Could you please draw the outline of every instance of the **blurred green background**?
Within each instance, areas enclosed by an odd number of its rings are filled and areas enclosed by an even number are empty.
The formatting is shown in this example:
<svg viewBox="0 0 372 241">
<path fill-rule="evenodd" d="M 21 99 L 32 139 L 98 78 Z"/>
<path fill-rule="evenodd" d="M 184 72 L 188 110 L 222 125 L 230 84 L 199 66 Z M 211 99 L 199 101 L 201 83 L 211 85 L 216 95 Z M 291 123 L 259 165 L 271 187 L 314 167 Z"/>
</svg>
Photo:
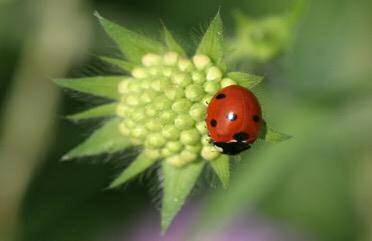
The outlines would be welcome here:
<svg viewBox="0 0 372 241">
<path fill-rule="evenodd" d="M 82 141 L 98 123 L 89 121 L 77 126 L 64 119 L 64 115 L 85 109 L 87 99 L 93 106 L 98 101 L 88 97 L 63 93 L 52 84 L 51 78 L 68 76 L 73 77 L 117 73 L 97 60 L 97 56 L 103 54 L 118 56 L 114 44 L 110 42 L 92 15 L 95 9 L 102 15 L 137 31 L 158 36 L 161 22 L 165 23 L 189 50 L 194 47 L 210 19 L 220 7 L 225 26 L 226 38 L 231 40 L 237 30 L 232 14 L 237 10 L 253 18 L 283 14 L 293 7 L 295 1 L 261 0 L 203 0 L 100 0 L 65 0 L 0 0 L 0 240 L 10 240 L 11 235 L 25 241 L 128 240 L 131 232 L 141 232 L 145 227 L 139 226 L 140 218 L 149 215 L 158 220 L 154 191 L 155 180 L 148 178 L 130 184 L 121 191 L 102 191 L 132 155 L 87 158 L 76 162 L 59 162 L 60 157 L 70 148 Z M 358 240 L 363 241 L 372 240 L 372 83 L 371 79 L 372 51 L 372 2 L 367 0 L 348 1 L 344 0 L 308 1 L 294 31 L 295 37 L 285 53 L 266 64 L 256 67 L 241 65 L 254 73 L 265 76 L 264 84 L 256 92 L 262 103 L 267 121 L 274 127 L 293 136 L 292 140 L 276 145 L 259 143 L 253 150 L 245 153 L 233 171 L 231 187 L 226 191 L 205 187 L 194 196 L 201 204 L 202 226 L 213 223 L 223 224 L 234 218 L 235 214 L 249 214 L 252 208 L 268 219 L 283 223 L 313 240 L 328 241 Z M 111 239 L 111 234 L 121 229 L 121 239 Z M 160 240 L 157 235 L 153 240 Z"/>
</svg>

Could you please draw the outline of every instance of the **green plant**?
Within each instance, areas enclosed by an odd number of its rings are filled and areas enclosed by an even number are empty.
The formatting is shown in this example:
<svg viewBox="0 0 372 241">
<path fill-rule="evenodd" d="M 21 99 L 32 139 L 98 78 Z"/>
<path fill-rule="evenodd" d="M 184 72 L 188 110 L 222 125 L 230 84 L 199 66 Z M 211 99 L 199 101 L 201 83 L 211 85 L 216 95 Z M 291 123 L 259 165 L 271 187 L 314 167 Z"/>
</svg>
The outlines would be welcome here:
<svg viewBox="0 0 372 241">
<path fill-rule="evenodd" d="M 111 117 L 84 142 L 66 154 L 63 159 L 70 159 L 124 150 L 132 146 L 142 147 L 143 150 L 131 164 L 111 183 L 110 188 L 115 188 L 129 181 L 156 163 L 160 162 L 163 182 L 162 215 L 162 228 L 165 232 L 177 213 L 181 208 L 201 173 L 205 165 L 210 165 L 225 188 L 228 186 L 230 174 L 229 157 L 218 152 L 209 142 L 204 119 L 208 102 L 219 89 L 236 83 L 250 89 L 261 82 L 262 77 L 240 72 L 229 72 L 224 60 L 223 31 L 222 22 L 219 13 L 212 21 L 193 56 L 190 59 L 165 26 L 163 31 L 164 43 L 150 39 L 111 22 L 96 14 L 107 33 L 116 43 L 126 60 L 102 57 L 103 60 L 120 68 L 130 74 L 119 76 L 103 76 L 75 79 L 60 79 L 55 82 L 62 87 L 112 100 L 113 102 L 68 117 L 75 121 L 91 118 Z M 261 138 L 273 142 L 285 140 L 288 136 L 265 127 Z"/>
</svg>

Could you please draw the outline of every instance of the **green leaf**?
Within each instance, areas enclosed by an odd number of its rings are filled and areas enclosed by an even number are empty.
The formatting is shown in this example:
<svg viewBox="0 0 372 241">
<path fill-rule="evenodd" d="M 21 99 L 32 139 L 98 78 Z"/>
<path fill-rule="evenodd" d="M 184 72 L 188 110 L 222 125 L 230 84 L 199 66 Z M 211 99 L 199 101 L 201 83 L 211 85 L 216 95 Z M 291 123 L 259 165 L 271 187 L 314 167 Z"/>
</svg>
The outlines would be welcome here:
<svg viewBox="0 0 372 241">
<path fill-rule="evenodd" d="M 225 189 L 228 187 L 230 178 L 230 166 L 229 157 L 225 155 L 222 155 L 222 156 L 215 160 L 209 162 L 214 171 L 219 178 L 222 184 Z"/>
<path fill-rule="evenodd" d="M 231 72 L 227 74 L 227 76 L 235 81 L 240 85 L 246 88 L 250 89 L 254 87 L 260 83 L 263 79 L 263 77 L 246 73 L 240 72 Z"/>
<path fill-rule="evenodd" d="M 166 45 L 167 46 L 169 50 L 174 51 L 178 53 L 183 56 L 186 56 L 186 54 L 184 50 L 181 46 L 175 39 L 171 33 L 166 27 L 164 24 L 163 28 L 164 34 L 164 38 Z"/>
<path fill-rule="evenodd" d="M 72 79 L 58 79 L 54 80 L 56 84 L 64 88 L 65 88 L 85 93 L 93 95 L 107 98 L 112 99 L 119 99 L 118 84 L 123 78 L 123 76 L 99 76 L 95 77 L 91 77 Z"/>
<path fill-rule="evenodd" d="M 107 33 L 116 43 L 121 51 L 128 60 L 132 62 L 137 64 L 141 63 L 141 60 L 144 55 L 148 53 L 162 53 L 164 50 L 164 46 L 159 42 L 148 38 L 142 35 L 129 30 L 102 17 L 96 11 L 95 15 L 99 20 L 101 24 Z"/>
<path fill-rule="evenodd" d="M 131 72 L 131 71 L 135 66 L 135 65 L 126 61 L 119 59 L 107 57 L 102 56 L 100 59 L 105 62 L 114 66 L 118 67 L 118 68 L 127 72 Z"/>
<path fill-rule="evenodd" d="M 277 131 L 267 126 L 266 121 L 263 126 L 263 128 L 261 132 L 260 138 L 270 143 L 277 143 L 285 141 L 291 138 L 291 136 Z"/>
<path fill-rule="evenodd" d="M 180 210 L 195 184 L 204 167 L 205 161 L 197 161 L 189 164 L 183 167 L 175 167 L 167 162 L 163 162 L 162 168 L 163 174 L 163 195 L 161 215 L 162 219 L 161 225 L 164 233 L 167 230 L 176 215 Z"/>
<path fill-rule="evenodd" d="M 217 14 L 210 24 L 199 45 L 197 49 L 197 54 L 204 54 L 208 56 L 217 64 L 221 64 L 223 60 L 223 26 L 221 18 L 219 13 L 217 13 Z"/>
<path fill-rule="evenodd" d="M 92 108 L 88 110 L 82 112 L 67 116 L 67 118 L 73 121 L 77 121 L 84 120 L 92 118 L 99 118 L 103 117 L 114 116 L 116 111 L 117 103 L 109 103 L 111 104 L 107 104 Z"/>
<path fill-rule="evenodd" d="M 125 183 L 138 175 L 143 172 L 151 166 L 156 162 L 156 159 L 152 159 L 147 157 L 144 153 L 142 153 L 112 182 L 109 187 L 110 188 L 115 188 Z"/>
<path fill-rule="evenodd" d="M 62 160 L 67 160 L 73 158 L 95 155 L 103 153 L 113 153 L 118 151 L 123 150 L 131 145 L 128 139 L 123 136 L 118 130 L 118 126 L 120 122 L 120 119 L 116 118 L 108 121 L 100 128 L 97 130 L 81 144 L 63 156 Z"/>
</svg>

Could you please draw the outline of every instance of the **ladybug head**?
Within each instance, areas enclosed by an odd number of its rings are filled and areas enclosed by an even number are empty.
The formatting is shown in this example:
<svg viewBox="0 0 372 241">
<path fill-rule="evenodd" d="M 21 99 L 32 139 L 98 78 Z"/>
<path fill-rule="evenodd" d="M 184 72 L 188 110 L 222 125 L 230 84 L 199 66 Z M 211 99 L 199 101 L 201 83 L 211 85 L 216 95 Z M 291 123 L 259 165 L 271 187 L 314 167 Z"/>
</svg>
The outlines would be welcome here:
<svg viewBox="0 0 372 241">
<path fill-rule="evenodd" d="M 232 155 L 236 155 L 243 151 L 248 149 L 250 148 L 250 144 L 246 142 L 242 142 L 239 141 L 235 142 L 214 142 L 213 144 L 221 149 L 221 152 L 225 154 Z"/>
</svg>

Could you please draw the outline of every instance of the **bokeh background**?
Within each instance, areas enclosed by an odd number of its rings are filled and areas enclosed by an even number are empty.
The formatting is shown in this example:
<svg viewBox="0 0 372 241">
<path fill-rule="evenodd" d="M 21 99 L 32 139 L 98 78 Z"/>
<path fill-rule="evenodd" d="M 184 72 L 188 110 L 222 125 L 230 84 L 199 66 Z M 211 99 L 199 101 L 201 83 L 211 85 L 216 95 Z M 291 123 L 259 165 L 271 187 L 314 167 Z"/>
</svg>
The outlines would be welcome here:
<svg viewBox="0 0 372 241">
<path fill-rule="evenodd" d="M 238 159 L 232 174 L 233 179 L 229 190 L 222 190 L 208 177 L 204 179 L 166 237 L 160 237 L 157 182 L 150 174 L 120 190 L 110 191 L 103 190 L 120 169 L 133 155 L 88 158 L 74 162 L 59 162 L 60 157 L 70 148 L 82 141 L 100 122 L 91 121 L 76 125 L 62 117 L 98 103 L 94 98 L 62 92 L 50 80 L 57 77 L 75 77 L 115 73 L 114 69 L 99 62 L 97 56 L 103 54 L 118 56 L 114 45 L 106 36 L 93 16 L 94 9 L 106 17 L 137 31 L 158 36 L 162 21 L 169 27 L 190 51 L 211 19 L 220 7 L 224 22 L 227 39 L 233 39 L 237 30 L 233 16 L 236 10 L 253 18 L 283 14 L 293 7 L 295 1 L 259 0 L 187 0 L 0 0 L 0 240 L 48 241 L 155 240 L 230 240 L 269 241 L 273 240 L 372 241 L 372 37 L 372 2 L 368 0 L 315 0 L 307 2 L 293 31 L 294 39 L 284 53 L 259 67 L 240 65 L 254 73 L 266 76 L 263 85 L 255 91 L 263 104 L 267 121 L 275 128 L 294 136 L 291 140 L 276 145 L 261 143 Z"/>
</svg>

